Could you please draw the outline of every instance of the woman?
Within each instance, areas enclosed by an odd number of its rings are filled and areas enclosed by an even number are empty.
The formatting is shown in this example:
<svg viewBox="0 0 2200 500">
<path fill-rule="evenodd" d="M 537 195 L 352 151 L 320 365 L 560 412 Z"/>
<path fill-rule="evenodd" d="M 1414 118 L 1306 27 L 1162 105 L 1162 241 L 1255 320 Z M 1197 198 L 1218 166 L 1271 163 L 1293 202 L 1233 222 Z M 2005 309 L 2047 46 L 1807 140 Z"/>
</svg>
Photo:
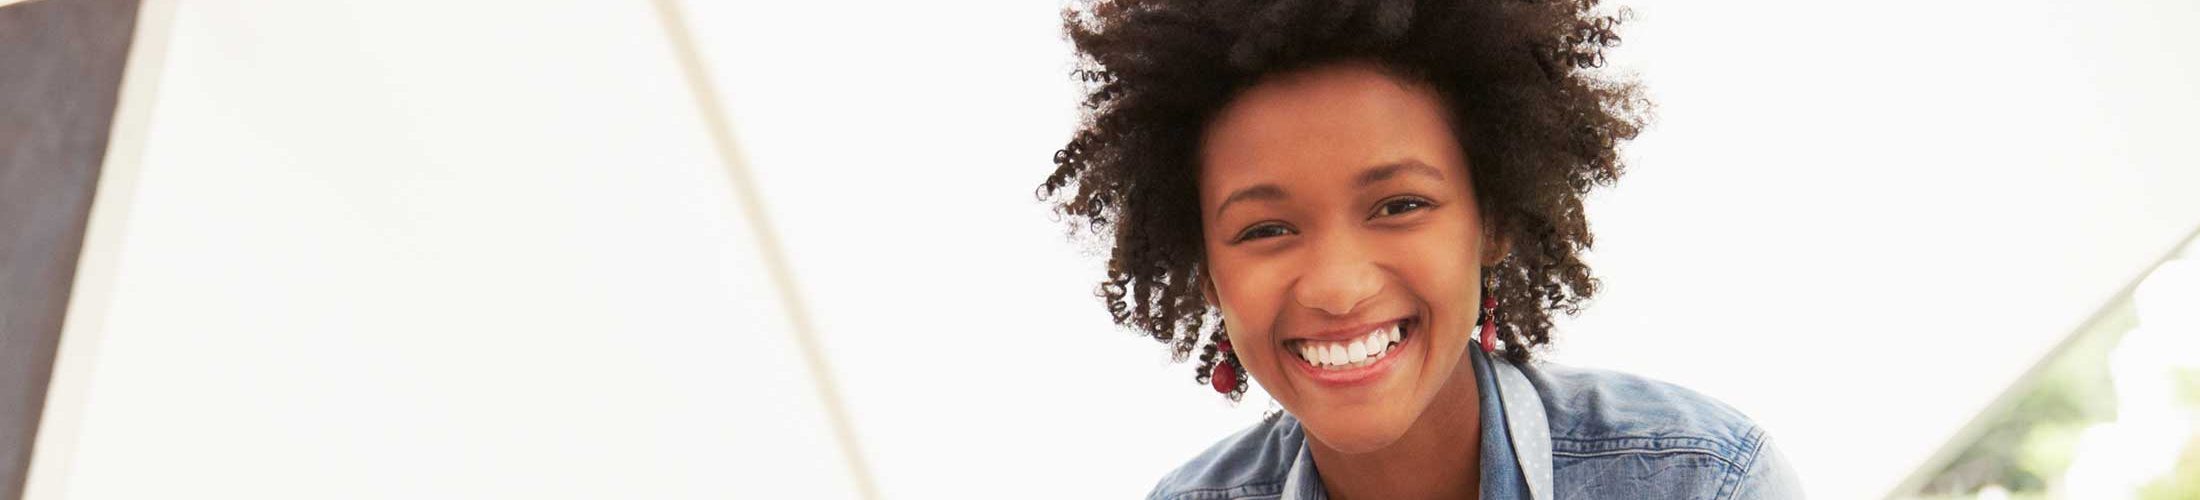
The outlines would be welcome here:
<svg viewBox="0 0 2200 500">
<path fill-rule="evenodd" d="M 1180 360 L 1200 351 L 1197 380 L 1234 400 L 1255 380 L 1285 411 L 1223 440 L 1158 483 L 1154 498 L 1785 498 L 1797 496 L 1794 475 L 1760 428 L 1730 407 L 1676 386 L 1621 374 L 1531 363 L 1532 348 L 1549 343 L 1552 311 L 1574 313 L 1597 285 L 1580 254 L 1592 243 L 1581 200 L 1592 186 L 1610 184 L 1623 170 L 1617 147 L 1643 127 L 1645 104 L 1633 83 L 1599 75 L 1604 50 L 1616 45 L 1618 17 L 1596 11 L 1593 0 L 1267 1 L 1105 0 L 1064 15 L 1088 87 L 1081 128 L 1055 156 L 1056 169 L 1038 193 L 1074 222 L 1112 245 L 1101 294 L 1117 322 L 1171 346 Z"/>
</svg>

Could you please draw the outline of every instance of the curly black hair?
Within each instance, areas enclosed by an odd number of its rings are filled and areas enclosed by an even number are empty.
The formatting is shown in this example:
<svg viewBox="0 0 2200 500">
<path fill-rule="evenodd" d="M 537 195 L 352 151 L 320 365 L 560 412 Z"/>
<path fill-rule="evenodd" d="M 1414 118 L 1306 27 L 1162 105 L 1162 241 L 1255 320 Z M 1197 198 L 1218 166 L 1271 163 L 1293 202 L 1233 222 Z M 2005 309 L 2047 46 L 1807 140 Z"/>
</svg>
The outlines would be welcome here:
<svg viewBox="0 0 2200 500">
<path fill-rule="evenodd" d="M 1098 291 L 1116 322 L 1171 346 L 1175 359 L 1182 362 L 1208 334 L 1195 379 L 1208 384 L 1223 328 L 1202 292 L 1204 253 L 1197 185 L 1199 139 L 1214 115 L 1242 91 L 1273 75 L 1330 63 L 1362 60 L 1436 90 L 1457 125 L 1486 229 L 1509 244 L 1505 259 L 1482 273 L 1494 286 L 1504 357 L 1525 363 L 1532 347 L 1549 343 L 1552 310 L 1574 315 L 1599 286 L 1581 257 L 1594 241 L 1583 214 L 1583 197 L 1592 187 L 1613 183 L 1624 169 L 1617 148 L 1646 125 L 1650 107 L 1635 81 L 1599 71 L 1628 11 L 1606 12 L 1590 0 L 1100 0 L 1064 10 L 1064 27 L 1080 58 L 1073 75 L 1086 83 L 1079 129 L 1053 157 L 1056 168 L 1035 193 L 1070 221 L 1071 232 L 1100 237 L 1111 244 L 1105 278 Z"/>
</svg>

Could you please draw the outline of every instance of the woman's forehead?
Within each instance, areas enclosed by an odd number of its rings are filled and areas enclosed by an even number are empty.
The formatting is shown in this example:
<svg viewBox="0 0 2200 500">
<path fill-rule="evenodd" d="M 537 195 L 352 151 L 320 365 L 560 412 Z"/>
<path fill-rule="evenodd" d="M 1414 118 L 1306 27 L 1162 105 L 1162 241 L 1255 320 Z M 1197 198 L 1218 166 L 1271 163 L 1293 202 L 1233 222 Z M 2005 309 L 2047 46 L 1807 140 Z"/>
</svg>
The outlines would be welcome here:
<svg viewBox="0 0 2200 500">
<path fill-rule="evenodd" d="M 1447 120 L 1442 100 L 1431 90 L 1399 80 L 1371 67 L 1339 66 L 1320 68 L 1254 85 L 1224 107 L 1204 132 L 1200 154 L 1203 198 L 1256 185 L 1314 183 L 1348 188 L 1371 168 L 1412 163 L 1433 167 L 1443 173 L 1463 166 L 1456 137 Z"/>
</svg>

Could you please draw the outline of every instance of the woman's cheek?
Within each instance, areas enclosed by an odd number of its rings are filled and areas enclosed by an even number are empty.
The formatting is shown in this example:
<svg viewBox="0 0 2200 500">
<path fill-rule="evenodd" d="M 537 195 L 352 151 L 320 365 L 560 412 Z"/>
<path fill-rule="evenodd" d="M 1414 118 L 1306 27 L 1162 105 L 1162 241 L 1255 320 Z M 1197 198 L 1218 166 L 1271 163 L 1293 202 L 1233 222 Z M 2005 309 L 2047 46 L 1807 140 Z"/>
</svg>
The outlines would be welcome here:
<svg viewBox="0 0 2200 500">
<path fill-rule="evenodd" d="M 1223 303 L 1219 305 L 1234 345 L 1240 346 L 1241 352 L 1249 351 L 1263 358 L 1271 358 L 1278 354 L 1274 345 L 1274 323 L 1288 296 L 1282 288 L 1289 283 L 1288 277 L 1280 274 L 1285 268 L 1269 262 L 1233 262 L 1228 274 L 1217 274 L 1217 287 Z"/>
</svg>

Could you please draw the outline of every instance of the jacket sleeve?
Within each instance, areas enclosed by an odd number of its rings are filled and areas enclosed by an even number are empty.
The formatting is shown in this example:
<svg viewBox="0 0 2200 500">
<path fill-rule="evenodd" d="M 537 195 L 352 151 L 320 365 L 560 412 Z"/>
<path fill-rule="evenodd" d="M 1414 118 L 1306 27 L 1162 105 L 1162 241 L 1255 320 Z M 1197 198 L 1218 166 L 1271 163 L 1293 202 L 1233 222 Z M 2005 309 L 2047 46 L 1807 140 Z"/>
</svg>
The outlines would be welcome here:
<svg viewBox="0 0 2200 500">
<path fill-rule="evenodd" d="M 1736 500 L 1804 499 L 1799 479 L 1787 459 L 1769 436 L 1765 436 L 1760 447 L 1746 468 L 1732 498 Z"/>
</svg>

